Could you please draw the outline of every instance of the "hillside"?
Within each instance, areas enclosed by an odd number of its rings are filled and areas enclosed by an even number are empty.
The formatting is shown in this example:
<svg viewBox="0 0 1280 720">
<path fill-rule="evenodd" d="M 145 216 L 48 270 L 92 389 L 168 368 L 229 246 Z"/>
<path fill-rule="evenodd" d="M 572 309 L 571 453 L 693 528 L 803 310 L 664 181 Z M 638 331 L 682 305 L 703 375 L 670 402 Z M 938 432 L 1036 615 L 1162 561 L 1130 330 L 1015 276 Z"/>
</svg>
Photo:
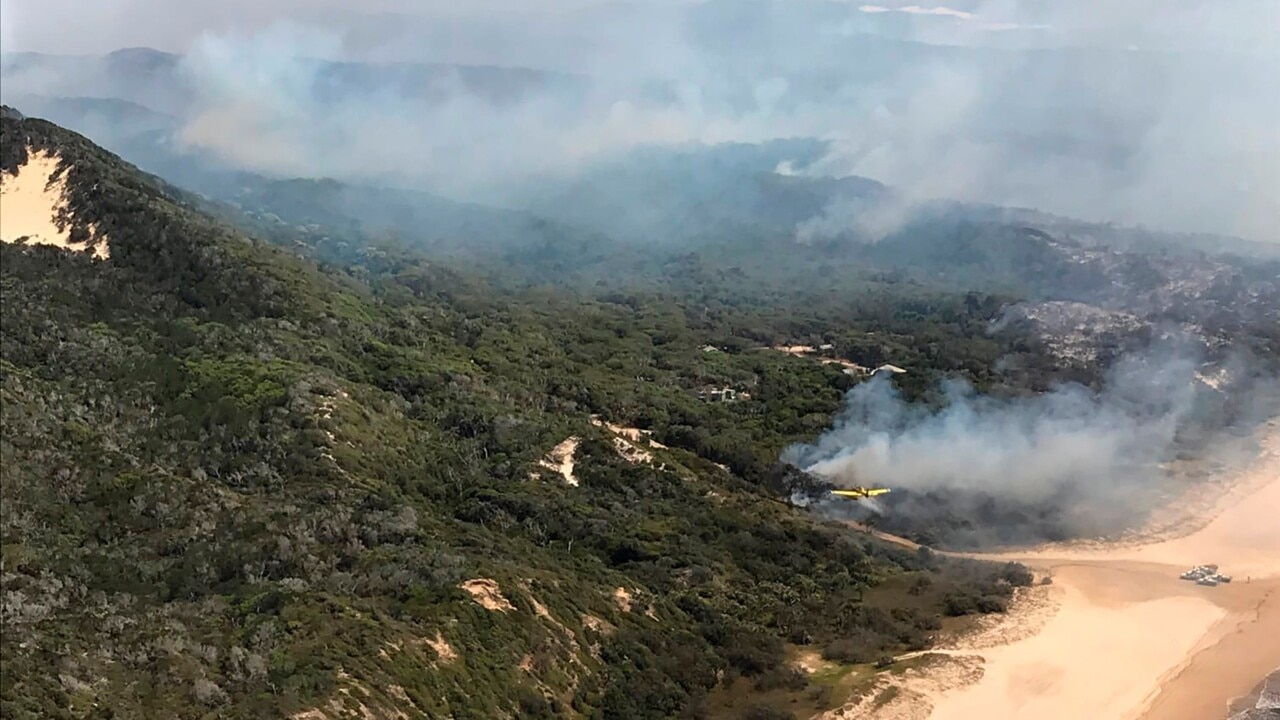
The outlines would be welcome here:
<svg viewBox="0 0 1280 720">
<path fill-rule="evenodd" d="M 1249 422 L 1271 394 L 1266 386 L 1280 369 L 1280 268 L 1267 246 L 1230 238 L 1173 234 L 1079 221 L 1029 210 L 944 201 L 918 202 L 868 179 L 806 176 L 804 166 L 827 151 L 824 143 L 801 139 L 762 143 L 649 147 L 617 154 L 495 194 L 505 207 L 461 202 L 420 190 L 368 186 L 345 179 L 272 178 L 228 169 L 201 156 L 124 147 L 121 154 L 204 196 L 190 202 L 227 223 L 365 282 L 398 272 L 422 254 L 453 279 L 426 292 L 444 303 L 486 297 L 497 289 L 524 308 L 543 307 L 550 296 L 562 301 L 550 318 L 582 301 L 607 308 L 613 327 L 627 326 L 626 312 L 649 317 L 665 341 L 640 355 L 607 355 L 619 377 L 669 381 L 670 394 L 642 385 L 633 393 L 610 386 L 609 416 L 654 432 L 660 442 L 697 453 L 755 482 L 792 441 L 808 442 L 828 427 L 853 379 L 839 376 L 840 363 L 874 367 L 888 362 L 911 370 L 893 383 L 912 401 L 947 404 L 946 385 L 960 379 L 997 398 L 1051 390 L 1072 380 L 1098 391 L 1110 364 L 1172 337 L 1202 366 L 1189 374 L 1230 386 L 1206 402 L 1167 457 L 1199 452 L 1217 427 Z M 888 502 L 888 527 L 919 540 L 951 548 L 1057 539 L 1080 532 L 1062 518 L 1063 499 L 1031 502 L 982 486 L 918 498 L 900 491 Z M 695 397 L 718 386 L 752 394 L 752 400 L 732 413 L 698 407 Z M 759 348 L 798 345 L 827 348 L 807 358 L 761 358 Z M 759 362 L 778 370 L 771 408 L 761 407 Z M 791 374 L 813 372 L 812 384 L 792 392 Z M 704 344 L 724 353 L 713 359 L 693 351 Z M 707 370 L 728 362 L 731 372 Z M 686 343 L 676 354 L 671 337 Z"/>
<path fill-rule="evenodd" d="M 775 462 L 783 446 L 821 431 L 851 380 L 834 368 L 775 353 L 699 349 L 745 323 L 761 333 L 792 331 L 767 315 L 690 308 L 661 297 L 590 300 L 568 293 L 502 290 L 401 249 L 364 247 L 357 263 L 323 265 L 250 237 L 199 211 L 206 203 L 140 172 L 71 131 L 5 111 L 0 129 L 4 186 L 47 157 L 64 188 L 56 225 L 109 242 L 109 256 L 28 243 L 0 243 L 3 417 L 0 524 L 4 672 L 0 709 L 5 717 L 538 717 L 731 717 L 765 689 L 774 702 L 838 703 L 850 687 L 826 685 L 789 668 L 786 648 L 807 644 L 842 663 L 840 678 L 883 655 L 927 646 L 944 616 L 1001 610 L 1021 572 L 894 550 L 776 500 L 803 478 Z M 933 330 L 971 344 L 975 358 L 1000 352 L 976 319 Z M 751 401 L 712 405 L 696 399 L 706 384 L 750 386 Z M 578 438 L 571 483 L 541 462 L 568 438 Z M 906 321 L 882 340 L 923 353 Z M 869 322 L 902 302 L 886 295 L 862 309 Z M 933 300 L 964 312 L 963 297 Z M 652 443 L 622 425 L 652 430 Z"/>
</svg>

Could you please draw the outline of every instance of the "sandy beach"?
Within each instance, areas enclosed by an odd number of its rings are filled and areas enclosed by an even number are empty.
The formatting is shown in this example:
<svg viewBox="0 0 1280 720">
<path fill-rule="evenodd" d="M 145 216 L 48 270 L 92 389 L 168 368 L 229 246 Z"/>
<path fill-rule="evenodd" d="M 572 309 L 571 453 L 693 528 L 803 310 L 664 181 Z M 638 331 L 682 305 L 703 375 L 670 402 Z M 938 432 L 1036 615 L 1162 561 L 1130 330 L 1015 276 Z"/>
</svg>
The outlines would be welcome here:
<svg viewBox="0 0 1280 720">
<path fill-rule="evenodd" d="M 1280 490 L 1280 425 L 1274 422 L 1261 432 L 1259 457 L 1233 481 L 1208 518 L 1189 518 L 1189 534 L 1152 543 L 1050 548 L 985 557 L 1019 560 L 1054 579 L 1046 592 L 1057 609 L 1031 633 L 1009 632 L 1017 640 L 993 647 L 969 647 L 985 661 L 979 681 L 934 699 L 930 720 L 999 720 L 1005 718 L 1139 720 L 1211 720 L 1225 718 L 1230 701 L 1246 694 L 1280 665 Z M 1230 584 L 1207 588 L 1177 578 L 1187 567 L 1214 562 L 1237 579 Z M 1009 619 L 1011 625 L 1028 622 L 1016 616 Z M 965 652 L 964 640 L 953 652 Z"/>
</svg>

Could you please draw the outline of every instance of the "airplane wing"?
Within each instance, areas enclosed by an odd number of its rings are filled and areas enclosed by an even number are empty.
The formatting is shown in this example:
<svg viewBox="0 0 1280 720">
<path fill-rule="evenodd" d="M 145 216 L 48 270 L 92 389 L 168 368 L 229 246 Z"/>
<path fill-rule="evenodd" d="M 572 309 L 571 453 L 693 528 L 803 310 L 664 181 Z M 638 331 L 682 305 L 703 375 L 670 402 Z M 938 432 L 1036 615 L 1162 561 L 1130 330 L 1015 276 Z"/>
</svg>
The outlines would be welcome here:
<svg viewBox="0 0 1280 720">
<path fill-rule="evenodd" d="M 889 493 L 890 489 L 885 488 L 877 489 L 858 488 L 854 489 L 832 490 L 831 494 L 843 497 L 860 498 L 875 497 Z"/>
<path fill-rule="evenodd" d="M 866 493 L 864 491 L 854 490 L 832 490 L 830 494 L 843 497 L 859 498 L 866 497 Z"/>
</svg>

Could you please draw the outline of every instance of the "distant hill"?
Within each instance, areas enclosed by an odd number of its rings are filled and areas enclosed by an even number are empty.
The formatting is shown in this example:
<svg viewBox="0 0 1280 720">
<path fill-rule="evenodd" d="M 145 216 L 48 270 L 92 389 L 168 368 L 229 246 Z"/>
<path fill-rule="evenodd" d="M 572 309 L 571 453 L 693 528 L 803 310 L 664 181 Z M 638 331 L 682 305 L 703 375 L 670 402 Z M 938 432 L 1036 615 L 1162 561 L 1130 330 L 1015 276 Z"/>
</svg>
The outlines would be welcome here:
<svg viewBox="0 0 1280 720">
<path fill-rule="evenodd" d="M 66 56 L 35 53 L 6 53 L 0 56 L 0 77 L 4 82 L 3 97 L 6 104 L 16 104 L 21 96 L 74 97 L 121 100 L 168 114 L 181 115 L 195 96 L 194 77 L 184 67 L 184 57 L 147 48 L 131 48 L 97 56 Z M 312 85 L 308 90 L 322 100 L 340 101 L 362 96 L 391 95 L 430 100 L 460 94 L 501 105 L 537 91 L 579 91 L 586 88 L 586 77 L 531 69 L 437 63 L 358 63 L 299 58 L 296 71 L 310 76 Z"/>
<path fill-rule="evenodd" d="M 739 273 L 771 291 L 849 288 L 878 273 L 891 273 L 925 285 L 1008 293 L 1039 302 L 1082 302 L 1112 312 L 1135 313 L 1151 322 L 1188 323 L 1212 345 L 1225 344 L 1244 324 L 1266 337 L 1274 301 L 1280 246 L 1217 236 L 1162 233 L 1139 228 L 1083 222 L 1031 210 L 942 201 L 914 201 L 865 177 L 829 178 L 804 174 L 828 150 L 824 142 L 803 139 L 711 146 L 644 147 L 588 163 L 575 173 L 538 178 L 491 192 L 492 205 L 455 201 L 433 193 L 334 180 L 271 178 L 240 171 L 201 154 L 179 149 L 163 116 L 121 101 L 29 98 L 29 107 L 50 109 L 58 119 L 115 140 L 108 146 L 146 168 L 231 208 L 225 219 L 257 233 L 298 239 L 333 257 L 345 257 L 368 242 L 393 240 L 465 264 L 500 282 L 551 284 L 579 288 L 603 286 L 692 288 L 672 270 L 691 252 L 719 271 Z M 699 275 L 700 291 L 721 292 Z"/>
</svg>

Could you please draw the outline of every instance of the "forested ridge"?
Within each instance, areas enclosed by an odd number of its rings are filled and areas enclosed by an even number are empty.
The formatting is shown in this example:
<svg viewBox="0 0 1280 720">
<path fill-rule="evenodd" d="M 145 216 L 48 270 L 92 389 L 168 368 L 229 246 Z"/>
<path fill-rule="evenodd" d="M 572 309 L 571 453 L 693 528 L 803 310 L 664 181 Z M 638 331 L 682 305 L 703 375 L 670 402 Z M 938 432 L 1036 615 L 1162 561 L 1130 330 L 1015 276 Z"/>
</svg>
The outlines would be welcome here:
<svg viewBox="0 0 1280 720">
<path fill-rule="evenodd" d="M 869 281 L 857 295 L 784 305 L 650 290 L 586 294 L 545 286 L 506 287 L 396 245 L 347 247 L 341 257 L 251 238 L 201 211 L 205 204 L 47 122 L 4 115 L 2 170 L 14 173 L 31 150 L 60 156 L 74 223 L 96 225 L 112 247 L 109 261 L 44 246 L 0 244 L 3 398 L 0 529 L 4 664 L 0 711 L 11 718 L 269 717 L 316 711 L 328 716 L 433 717 L 739 717 L 756 691 L 781 689 L 818 706 L 841 699 L 789 667 L 787 648 L 809 645 L 847 668 L 929 645 L 945 617 L 1001 610 L 1025 570 L 963 563 L 883 545 L 785 503 L 795 485 L 814 482 L 776 460 L 783 447 L 822 432 L 854 379 L 835 366 L 760 349 L 776 342 L 825 340 L 847 356 L 908 365 L 904 390 L 925 398 L 935 375 L 958 372 L 989 383 L 996 358 L 1035 349 L 986 332 L 1001 300 Z M 574 486 L 538 465 L 554 445 L 580 436 Z M 627 457 L 603 421 L 651 432 L 650 460 Z M 738 403 L 705 403 L 697 395 L 705 387 L 735 387 L 751 396 Z"/>
</svg>

